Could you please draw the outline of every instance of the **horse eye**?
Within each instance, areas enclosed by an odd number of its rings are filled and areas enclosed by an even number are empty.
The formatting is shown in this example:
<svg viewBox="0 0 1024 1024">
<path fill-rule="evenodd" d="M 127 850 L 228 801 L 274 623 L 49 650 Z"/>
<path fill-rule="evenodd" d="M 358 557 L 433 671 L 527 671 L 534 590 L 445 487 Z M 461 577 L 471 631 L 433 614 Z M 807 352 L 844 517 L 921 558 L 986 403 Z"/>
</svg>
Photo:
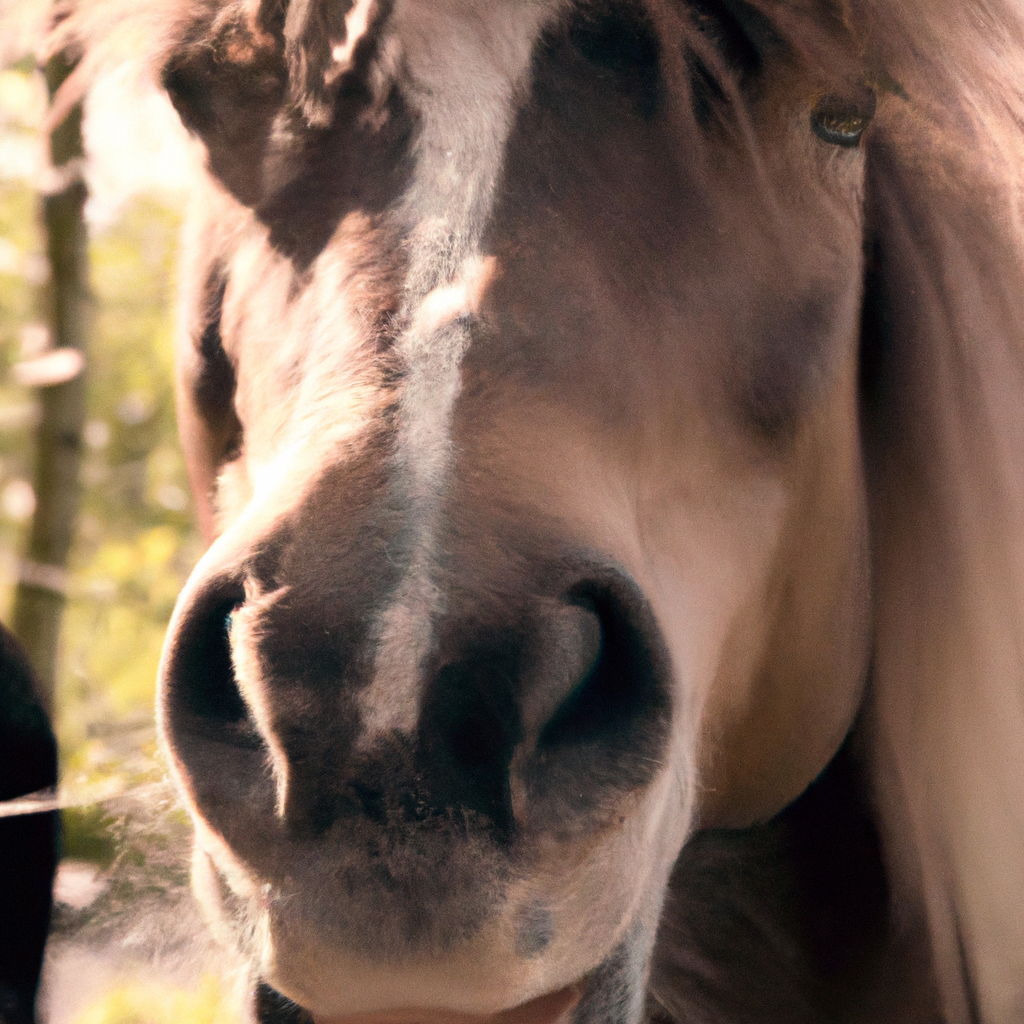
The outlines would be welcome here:
<svg viewBox="0 0 1024 1024">
<path fill-rule="evenodd" d="M 873 91 L 866 89 L 863 96 L 853 100 L 832 95 L 827 95 L 818 100 L 811 113 L 811 126 L 814 133 L 821 139 L 830 144 L 851 149 L 857 146 L 864 131 L 870 122 L 875 112 L 876 100 Z"/>
</svg>

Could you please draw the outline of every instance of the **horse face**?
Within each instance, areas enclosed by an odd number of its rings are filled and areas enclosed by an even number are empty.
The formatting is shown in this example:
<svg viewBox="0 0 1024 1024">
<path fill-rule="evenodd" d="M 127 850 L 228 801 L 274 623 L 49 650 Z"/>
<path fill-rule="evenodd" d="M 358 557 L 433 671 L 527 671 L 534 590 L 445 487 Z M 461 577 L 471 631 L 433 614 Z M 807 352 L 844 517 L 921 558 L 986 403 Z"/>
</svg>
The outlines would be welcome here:
<svg viewBox="0 0 1024 1024">
<path fill-rule="evenodd" d="M 168 57 L 163 78 L 187 126 L 205 142 L 210 179 L 190 247 L 190 286 L 180 363 L 182 434 L 201 501 L 217 475 L 215 540 L 179 600 L 161 669 L 162 735 L 197 826 L 196 882 L 208 907 L 271 985 L 322 1019 L 361 1014 L 497 1013 L 538 998 L 552 1021 L 578 999 L 577 1019 L 638 1019 L 647 962 L 671 866 L 695 827 L 764 820 L 801 792 L 837 749 L 858 706 L 867 656 L 866 528 L 857 421 L 857 369 L 862 270 L 862 155 L 856 144 L 874 99 L 839 56 L 857 51 L 830 23 L 820 33 L 837 57 L 828 78 L 747 5 L 400 0 L 342 5 L 293 0 L 290 5 L 208 5 Z"/>
</svg>

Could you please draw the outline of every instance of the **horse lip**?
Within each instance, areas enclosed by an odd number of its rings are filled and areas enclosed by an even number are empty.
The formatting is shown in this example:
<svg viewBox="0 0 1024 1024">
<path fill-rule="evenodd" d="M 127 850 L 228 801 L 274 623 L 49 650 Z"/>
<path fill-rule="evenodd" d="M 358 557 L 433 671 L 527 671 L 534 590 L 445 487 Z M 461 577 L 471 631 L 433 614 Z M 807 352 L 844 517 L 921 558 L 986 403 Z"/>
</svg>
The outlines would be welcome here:
<svg viewBox="0 0 1024 1024">
<path fill-rule="evenodd" d="M 580 982 L 536 998 L 513 1008 L 493 1014 L 472 1014 L 434 1009 L 404 1009 L 353 1015 L 327 1016 L 313 1015 L 314 1024 L 567 1024 L 570 1015 L 583 994 L 584 984 Z"/>
</svg>

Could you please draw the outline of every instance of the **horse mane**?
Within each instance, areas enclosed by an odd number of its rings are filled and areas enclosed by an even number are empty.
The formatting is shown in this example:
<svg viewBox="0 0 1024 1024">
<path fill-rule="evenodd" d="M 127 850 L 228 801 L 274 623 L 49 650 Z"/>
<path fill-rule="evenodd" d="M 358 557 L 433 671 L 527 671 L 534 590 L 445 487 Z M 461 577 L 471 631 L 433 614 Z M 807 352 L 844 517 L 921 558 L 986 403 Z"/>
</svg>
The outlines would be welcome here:
<svg viewBox="0 0 1024 1024">
<path fill-rule="evenodd" d="M 1019 8 L 1004 3 L 928 4 L 874 4 L 869 9 L 872 41 L 903 92 L 867 144 L 869 244 L 863 331 L 863 419 L 873 553 L 874 639 L 872 676 L 864 724 L 868 761 L 893 883 L 921 900 L 945 1019 L 951 1023 L 1021 1019 L 1024 949 L 1014 896 L 1024 890 L 1024 774 L 1024 516 L 1024 132 L 1024 26 Z"/>
<path fill-rule="evenodd" d="M 873 556 L 875 634 L 872 676 L 866 719 L 876 796 L 894 875 L 922 898 L 944 1011 L 949 1022 L 1020 1019 L 1024 950 L 1011 898 L 1024 887 L 1024 860 L 1019 839 L 1024 816 L 1024 781 L 1019 770 L 1024 749 L 1024 460 L 1024 250 L 1022 246 L 1021 47 L 1015 53 L 993 23 L 948 53 L 966 56 L 949 79 L 906 73 L 908 95 L 923 95 L 924 115 L 907 102 L 889 129 L 868 143 L 867 209 L 872 228 L 864 312 L 863 413 Z M 976 63 L 987 48 L 1001 52 L 997 76 Z"/>
<path fill-rule="evenodd" d="M 1008 0 L 716 0 L 738 18 L 759 16 L 813 69 L 856 63 L 879 97 L 878 114 L 865 136 L 867 237 L 863 338 L 862 424 L 872 536 L 874 651 L 868 696 L 857 730 L 856 759 L 869 783 L 900 926 L 927 934 L 944 1017 L 951 1024 L 1023 1020 L 1024 933 L 1018 900 L 1024 889 L 1024 558 L 1024 9 Z M 135 62 L 156 76 L 193 26 L 234 16 L 255 18 L 256 0 L 81 0 L 53 32 L 51 50 L 77 42 L 84 54 L 75 90 L 112 65 Z M 290 86 L 301 99 L 312 89 L 308 63 L 295 59 Z M 301 46 L 324 51 L 306 2 Z"/>
</svg>

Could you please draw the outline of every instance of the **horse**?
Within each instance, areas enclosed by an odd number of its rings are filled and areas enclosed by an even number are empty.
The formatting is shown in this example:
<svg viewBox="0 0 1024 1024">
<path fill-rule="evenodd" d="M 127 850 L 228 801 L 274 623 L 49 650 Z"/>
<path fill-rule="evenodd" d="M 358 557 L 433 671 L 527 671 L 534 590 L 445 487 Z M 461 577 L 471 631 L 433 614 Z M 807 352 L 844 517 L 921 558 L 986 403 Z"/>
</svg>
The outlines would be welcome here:
<svg viewBox="0 0 1024 1024">
<path fill-rule="evenodd" d="M 489 0 L 81 0 L 56 37 L 82 46 L 81 82 L 117 60 L 137 60 L 166 92 L 201 153 L 184 245 L 177 379 L 180 435 L 208 548 L 182 592 L 168 630 L 157 695 L 162 746 L 195 827 L 194 886 L 214 928 L 250 965 L 256 1019 L 341 1024 L 740 1022 L 1014 1022 L 1024 1019 L 1024 545 L 1024 17 L 1012 0 Z"/>
<path fill-rule="evenodd" d="M 35 1020 L 34 1011 L 52 905 L 52 887 L 57 861 L 59 818 L 56 810 L 6 817 L 0 813 L 0 1016 L 1 1024 L 32 1024 Z M 0 624 L 0 804 L 57 785 L 57 746 L 40 694 L 38 683 L 23 649 L 7 628 Z"/>
</svg>

